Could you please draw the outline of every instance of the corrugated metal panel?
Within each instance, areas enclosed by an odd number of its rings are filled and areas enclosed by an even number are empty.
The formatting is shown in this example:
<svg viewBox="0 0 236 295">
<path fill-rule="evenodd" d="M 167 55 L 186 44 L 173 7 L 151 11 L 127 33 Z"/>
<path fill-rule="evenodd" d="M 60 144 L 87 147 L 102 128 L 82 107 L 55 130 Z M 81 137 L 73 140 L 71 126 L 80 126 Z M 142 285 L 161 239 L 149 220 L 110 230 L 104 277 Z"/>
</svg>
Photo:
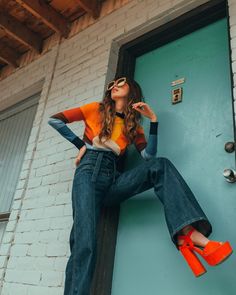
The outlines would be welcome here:
<svg viewBox="0 0 236 295">
<path fill-rule="evenodd" d="M 10 211 L 12 201 L 23 162 L 25 153 L 35 114 L 39 97 L 39 93 L 4 111 L 0 112 L 0 188 L 1 186 L 0 195 L 0 213 L 6 212 Z"/>
</svg>

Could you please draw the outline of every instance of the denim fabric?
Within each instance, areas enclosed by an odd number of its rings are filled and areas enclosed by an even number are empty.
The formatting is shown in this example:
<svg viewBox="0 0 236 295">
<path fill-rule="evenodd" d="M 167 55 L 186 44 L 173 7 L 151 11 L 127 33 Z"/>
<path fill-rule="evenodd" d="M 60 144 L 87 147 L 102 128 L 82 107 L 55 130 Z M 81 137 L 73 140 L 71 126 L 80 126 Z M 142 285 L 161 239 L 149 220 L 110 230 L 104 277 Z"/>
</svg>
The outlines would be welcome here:
<svg viewBox="0 0 236 295">
<path fill-rule="evenodd" d="M 96 259 L 97 242 L 96 232 L 102 206 L 114 206 L 139 193 L 147 190 L 153 187 L 155 195 L 159 198 L 164 207 L 165 216 L 167 227 L 169 231 L 171 239 L 177 248 L 176 233 L 186 225 L 191 224 L 201 232 L 208 237 L 211 232 L 212 227 L 208 219 L 201 208 L 187 184 L 170 160 L 164 157 L 158 157 L 145 161 L 133 168 L 122 173 L 116 170 L 116 166 L 117 156 L 112 152 L 108 151 L 96 150 L 97 151 L 87 149 L 75 171 L 72 190 L 73 224 L 70 235 L 70 247 L 71 253 L 66 267 L 66 271 L 64 295 L 89 295 L 91 282 L 93 277 Z"/>
</svg>

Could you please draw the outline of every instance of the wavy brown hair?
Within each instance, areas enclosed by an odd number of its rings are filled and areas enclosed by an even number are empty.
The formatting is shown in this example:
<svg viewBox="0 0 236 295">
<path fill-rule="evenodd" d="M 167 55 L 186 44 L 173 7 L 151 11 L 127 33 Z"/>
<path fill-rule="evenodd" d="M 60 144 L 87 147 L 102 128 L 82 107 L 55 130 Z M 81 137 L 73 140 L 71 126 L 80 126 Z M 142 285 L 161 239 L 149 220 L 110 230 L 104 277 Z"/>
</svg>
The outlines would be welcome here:
<svg viewBox="0 0 236 295">
<path fill-rule="evenodd" d="M 128 83 L 130 91 L 129 90 L 128 98 L 123 110 L 125 116 L 124 119 L 124 125 L 123 132 L 127 139 L 129 143 L 132 143 L 137 133 L 137 129 L 140 125 L 142 117 L 140 113 L 132 108 L 132 104 L 139 102 L 144 101 L 144 99 L 140 85 L 133 79 L 125 75 L 126 79 L 127 84 Z M 106 140 L 111 137 L 113 125 L 114 123 L 116 110 L 115 109 L 115 101 L 111 97 L 111 90 L 106 90 L 104 97 L 100 104 L 99 110 L 101 115 L 101 131 L 99 135 L 100 142 L 103 136 Z M 116 80 L 125 76 L 117 76 L 113 79 Z"/>
</svg>

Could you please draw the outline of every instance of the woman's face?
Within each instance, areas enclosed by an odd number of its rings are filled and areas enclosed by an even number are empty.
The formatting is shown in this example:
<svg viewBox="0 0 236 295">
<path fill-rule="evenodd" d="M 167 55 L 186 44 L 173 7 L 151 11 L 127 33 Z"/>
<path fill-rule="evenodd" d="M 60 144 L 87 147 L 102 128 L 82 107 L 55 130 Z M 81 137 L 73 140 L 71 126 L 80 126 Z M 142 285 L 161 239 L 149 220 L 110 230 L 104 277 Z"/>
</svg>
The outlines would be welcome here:
<svg viewBox="0 0 236 295">
<path fill-rule="evenodd" d="M 116 85 L 112 88 L 111 93 L 111 97 L 113 100 L 124 99 L 124 100 L 128 98 L 128 96 L 130 89 L 129 84 L 126 82 L 123 86 L 119 87 L 115 84 Z"/>
</svg>

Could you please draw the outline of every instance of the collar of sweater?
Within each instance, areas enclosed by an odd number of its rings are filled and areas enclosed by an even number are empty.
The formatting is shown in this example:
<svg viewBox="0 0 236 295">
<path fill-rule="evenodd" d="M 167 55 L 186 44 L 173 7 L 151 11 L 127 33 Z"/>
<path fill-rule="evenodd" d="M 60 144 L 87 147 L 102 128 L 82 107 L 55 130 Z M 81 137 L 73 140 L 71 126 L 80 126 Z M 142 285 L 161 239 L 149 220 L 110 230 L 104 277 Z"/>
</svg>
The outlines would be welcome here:
<svg viewBox="0 0 236 295">
<path fill-rule="evenodd" d="M 123 113 L 116 112 L 116 115 L 121 118 L 124 118 L 125 116 L 126 115 L 122 112 Z"/>
</svg>

